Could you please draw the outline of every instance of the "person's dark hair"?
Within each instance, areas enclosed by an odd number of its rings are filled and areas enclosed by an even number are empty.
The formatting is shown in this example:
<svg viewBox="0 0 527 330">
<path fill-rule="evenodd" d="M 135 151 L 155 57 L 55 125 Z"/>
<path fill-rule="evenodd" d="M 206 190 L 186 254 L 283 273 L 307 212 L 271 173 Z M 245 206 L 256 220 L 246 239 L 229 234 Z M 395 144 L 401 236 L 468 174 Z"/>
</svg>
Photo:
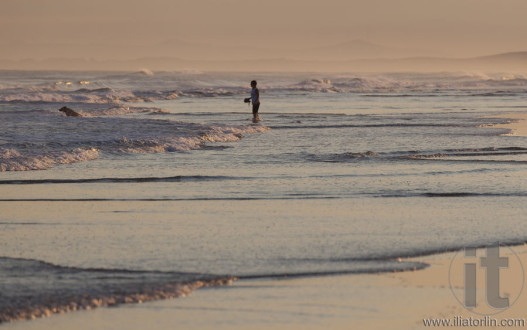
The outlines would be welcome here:
<svg viewBox="0 0 527 330">
<path fill-rule="evenodd" d="M 257 81 L 256 80 L 252 80 L 251 83 L 251 85 L 255 85 L 256 86 L 257 85 Z"/>
</svg>

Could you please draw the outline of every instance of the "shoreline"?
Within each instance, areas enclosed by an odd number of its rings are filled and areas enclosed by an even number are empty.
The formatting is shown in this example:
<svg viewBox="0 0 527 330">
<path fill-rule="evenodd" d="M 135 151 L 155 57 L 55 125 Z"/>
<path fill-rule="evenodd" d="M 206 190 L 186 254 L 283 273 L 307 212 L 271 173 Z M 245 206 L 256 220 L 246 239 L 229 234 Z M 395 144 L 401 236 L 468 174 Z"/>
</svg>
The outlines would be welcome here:
<svg viewBox="0 0 527 330">
<path fill-rule="evenodd" d="M 403 259 L 402 261 L 427 263 L 429 267 L 419 270 L 387 273 L 332 275 L 313 277 L 298 277 L 275 279 L 242 279 L 229 286 L 207 288 L 195 291 L 192 295 L 182 298 L 156 301 L 140 304 L 127 304 L 114 307 L 54 315 L 46 318 L 2 324 L 3 329 L 115 329 L 119 328 L 140 329 L 154 325 L 156 329 L 171 329 L 175 327 L 198 329 L 265 329 L 269 328 L 290 329 L 348 329 L 352 328 L 371 329 L 388 328 L 397 329 L 424 328 L 424 318 L 458 320 L 483 319 L 485 315 L 475 314 L 466 309 L 458 300 L 463 284 L 463 276 L 458 276 L 452 281 L 452 272 L 462 274 L 462 264 L 454 264 L 453 260 L 464 260 L 458 258 L 459 251 Z M 520 274 L 518 265 L 527 266 L 527 244 L 500 247 L 500 256 L 508 258 L 510 268 L 508 273 L 502 270 L 502 296 L 514 298 L 514 292 L 518 292 L 518 283 L 524 284 L 525 276 L 524 271 Z M 527 306 L 527 293 L 522 291 L 512 305 L 500 314 L 488 316 L 498 320 L 523 318 L 523 312 Z M 478 277 L 478 303 L 482 302 L 485 296 L 480 287 L 485 276 Z M 485 256 L 484 248 L 478 248 L 477 257 Z"/>
<path fill-rule="evenodd" d="M 504 115 L 494 116 L 500 118 L 510 118 L 515 121 L 509 123 L 503 124 L 498 124 L 491 127 L 498 128 L 502 128 L 511 130 L 511 132 L 505 135 L 516 136 L 527 136 L 527 113 L 509 113 Z"/>
</svg>

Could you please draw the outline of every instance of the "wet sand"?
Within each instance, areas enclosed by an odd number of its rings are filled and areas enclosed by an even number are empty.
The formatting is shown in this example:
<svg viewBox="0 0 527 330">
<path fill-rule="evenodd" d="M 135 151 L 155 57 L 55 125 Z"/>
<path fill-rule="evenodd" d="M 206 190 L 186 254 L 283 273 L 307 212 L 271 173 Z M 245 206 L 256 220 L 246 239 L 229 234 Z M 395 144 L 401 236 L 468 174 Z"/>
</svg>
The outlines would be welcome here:
<svg viewBox="0 0 527 330">
<path fill-rule="evenodd" d="M 454 322 L 461 317 L 467 320 L 471 317 L 483 320 L 484 316 L 468 311 L 456 298 L 463 299 L 463 265 L 467 260 L 462 251 L 409 259 L 429 263 L 429 267 L 423 270 L 393 273 L 347 275 L 266 280 L 240 280 L 227 287 L 209 288 L 198 290 L 188 297 L 169 300 L 119 306 L 52 316 L 48 318 L 5 324 L 4 329 L 146 329 L 270 329 L 418 329 L 425 328 L 423 318 L 446 318 Z M 527 265 L 527 245 L 500 248 L 500 256 L 508 258 L 509 268 L 500 270 L 500 297 L 509 297 L 511 306 L 498 314 L 489 316 L 497 320 L 525 318 L 524 312 L 527 307 L 527 294 L 521 290 L 525 280 L 522 265 Z M 484 289 L 485 269 L 478 269 L 477 312 L 492 313 L 502 310 L 488 309 L 485 305 L 485 294 Z M 486 254 L 486 250 L 479 248 L 475 262 Z"/>
<path fill-rule="evenodd" d="M 504 128 L 512 130 L 511 135 L 523 136 L 527 136 L 527 114 L 523 113 L 514 113 L 510 114 L 507 114 L 500 117 L 508 118 L 512 118 L 516 121 L 511 123 L 498 125 L 493 126 L 499 128 Z"/>
</svg>

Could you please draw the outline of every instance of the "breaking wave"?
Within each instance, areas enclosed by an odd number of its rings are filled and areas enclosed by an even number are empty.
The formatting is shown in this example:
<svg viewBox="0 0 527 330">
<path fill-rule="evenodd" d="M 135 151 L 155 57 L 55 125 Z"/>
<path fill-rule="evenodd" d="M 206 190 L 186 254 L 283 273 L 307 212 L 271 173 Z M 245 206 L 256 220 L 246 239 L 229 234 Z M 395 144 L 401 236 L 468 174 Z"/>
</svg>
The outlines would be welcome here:
<svg viewBox="0 0 527 330">
<path fill-rule="evenodd" d="M 85 149 L 77 148 L 70 151 L 65 151 L 45 152 L 35 155 L 25 155 L 14 149 L 0 148 L 0 172 L 11 171 L 18 171 L 39 170 L 51 168 L 53 165 L 62 164 L 70 164 L 78 162 L 93 160 L 99 158 L 99 151 L 93 148 Z"/>
<path fill-rule="evenodd" d="M 347 152 L 335 154 L 311 154 L 307 155 L 308 160 L 323 162 L 353 162 L 363 160 L 368 160 L 373 158 L 377 161 L 385 161 L 389 162 L 400 161 L 425 160 L 442 160 L 472 162 L 505 162 L 513 164 L 516 163 L 522 164 L 527 162 L 527 148 L 515 147 L 503 147 L 499 148 L 493 147 L 488 147 L 484 148 L 472 148 L 450 149 L 424 151 L 418 150 L 383 152 L 375 152 L 371 151 L 361 152 Z"/>
<path fill-rule="evenodd" d="M 203 274 L 153 271 L 139 271 L 120 269 L 97 269 L 69 267 L 60 266 L 38 260 L 0 257 L 0 273 L 2 277 L 0 303 L 0 323 L 45 317 L 55 313 L 61 313 L 80 310 L 88 310 L 99 307 L 108 306 L 114 306 L 127 303 L 140 303 L 155 300 L 168 299 L 187 296 L 197 289 L 204 287 L 228 285 L 236 278 L 229 276 L 215 276 Z"/>
<path fill-rule="evenodd" d="M 87 79 L 77 74 L 76 78 L 68 80 L 53 80 L 51 76 L 43 83 L 31 85 L 10 84 L 6 83 L 0 85 L 0 102 L 53 103 L 77 103 L 104 104 L 150 102 L 160 100 L 171 100 L 180 97 L 213 97 L 248 94 L 248 85 L 237 78 L 230 80 L 220 76 L 209 76 L 203 79 L 186 80 L 179 77 L 186 77 L 191 73 L 163 73 L 155 74 L 146 68 L 137 73 L 94 77 Z M 489 75 L 464 73 L 438 74 L 358 74 L 298 75 L 280 76 L 259 86 L 262 92 L 307 92 L 330 93 L 367 93 L 371 97 L 383 97 L 392 96 L 388 93 L 400 93 L 397 97 L 409 97 L 417 93 L 433 93 L 429 96 L 437 96 L 436 92 L 445 93 L 457 93 L 477 97 L 486 97 L 514 95 L 527 91 L 527 78 L 522 75 L 498 74 Z"/>
<path fill-rule="evenodd" d="M 97 159 L 101 153 L 145 153 L 178 152 L 199 149 L 207 143 L 228 142 L 234 142 L 240 140 L 246 134 L 252 134 L 268 131 L 268 127 L 257 125 L 243 125 L 239 126 L 195 124 L 177 121 L 111 117 L 79 118 L 60 117 L 62 121 L 54 117 L 42 117 L 39 121 L 45 125 L 42 130 L 35 130 L 30 134 L 0 147 L 0 171 L 20 171 L 48 169 L 57 164 L 69 164 Z M 19 134 L 6 128 L 3 134 L 10 135 Z M 23 143 L 15 142 L 22 139 Z"/>
</svg>

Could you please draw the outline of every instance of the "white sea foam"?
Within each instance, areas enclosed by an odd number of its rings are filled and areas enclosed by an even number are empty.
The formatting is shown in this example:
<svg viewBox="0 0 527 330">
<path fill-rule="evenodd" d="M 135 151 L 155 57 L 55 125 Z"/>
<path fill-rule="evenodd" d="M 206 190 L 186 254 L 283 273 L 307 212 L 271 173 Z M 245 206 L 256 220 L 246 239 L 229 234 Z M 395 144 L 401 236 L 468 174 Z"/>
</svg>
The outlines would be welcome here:
<svg viewBox="0 0 527 330">
<path fill-rule="evenodd" d="M 59 164 L 68 164 L 85 161 L 93 160 L 99 158 L 99 151 L 94 148 L 85 149 L 77 148 L 70 151 L 54 152 L 44 152 L 37 154 L 22 154 L 16 150 L 10 149 L 0 148 L 0 172 L 11 171 L 41 170 L 50 168 L 54 165 Z"/>
<path fill-rule="evenodd" d="M 144 68 L 140 70 L 139 73 L 147 76 L 154 76 L 154 73 L 150 70 L 146 68 Z"/>
<path fill-rule="evenodd" d="M 110 293 L 106 296 L 101 296 L 91 297 L 87 295 L 84 297 L 68 297 L 70 300 L 58 301 L 54 301 L 50 298 L 48 304 L 36 305 L 29 306 L 15 310 L 8 310 L 4 312 L 0 312 L 0 323 L 5 322 L 10 322 L 22 320 L 29 320 L 37 318 L 49 317 L 53 314 L 64 313 L 82 310 L 90 310 L 102 307 L 116 306 L 123 304 L 133 304 L 151 301 L 170 299 L 189 296 L 195 290 L 206 287 L 230 285 L 237 278 L 231 277 L 220 279 L 206 280 L 183 283 L 168 284 L 150 289 L 143 289 L 142 292 L 132 293 L 124 293 L 118 292 L 114 293 Z"/>
<path fill-rule="evenodd" d="M 166 152 L 187 151 L 199 149 L 207 142 L 213 143 L 222 142 L 235 142 L 243 138 L 243 134 L 250 134 L 264 132 L 270 129 L 264 126 L 254 126 L 250 125 L 234 127 L 230 126 L 199 126 L 191 125 L 184 128 L 181 132 L 177 133 L 170 137 L 146 138 L 128 138 L 124 137 L 118 141 L 117 149 L 119 152 L 140 153 L 153 153 Z"/>
<path fill-rule="evenodd" d="M 189 273 L 164 272 L 152 271 L 138 271 L 123 269 L 86 268 L 64 267 L 37 260 L 0 257 L 0 271 L 3 281 L 2 285 L 4 299 L 0 299 L 0 323 L 21 320 L 27 320 L 49 316 L 56 313 L 63 313 L 80 310 L 90 310 L 95 308 L 181 297 L 189 296 L 194 290 L 204 287 L 228 285 L 237 279 L 230 276 L 199 276 Z"/>
<path fill-rule="evenodd" d="M 91 79 L 76 78 L 29 84 L 10 84 L 6 81 L 0 81 L 0 102 L 34 102 L 106 104 L 148 102 L 158 100 L 170 100 L 180 97 L 213 97 L 248 94 L 248 85 L 240 81 L 219 76 L 213 78 L 187 73 L 161 73 L 155 75 L 146 68 L 139 73 L 125 74 L 118 76 L 100 77 L 98 81 Z M 460 72 L 462 73 L 424 74 L 335 74 L 306 76 L 283 76 L 264 81 L 258 86 L 262 92 L 271 91 L 275 92 L 304 91 L 327 93 L 381 92 L 420 91 L 479 89 L 510 91 L 526 90 L 527 80 L 524 74 L 493 74 L 477 72 Z M 183 79 L 177 75 L 195 76 L 200 78 Z"/>
<path fill-rule="evenodd" d="M 83 87 L 78 89 L 62 88 L 57 88 L 46 86 L 32 86 L 0 89 L 0 102 L 16 102 L 39 103 L 76 103 L 103 104 L 127 102 L 127 103 L 150 102 L 156 100 L 171 100 L 177 98 L 178 94 L 174 90 L 164 91 L 143 91 L 115 90 L 111 88 L 98 88 L 90 89 L 86 88 L 84 83 Z"/>
<path fill-rule="evenodd" d="M 204 125 L 180 122 L 152 120 L 109 118 L 101 117 L 95 124 L 87 123 L 91 128 L 82 129 L 83 122 L 76 118 L 74 122 L 68 122 L 71 126 L 63 125 L 66 131 L 57 131 L 55 137 L 48 136 L 50 146 L 43 148 L 38 145 L 24 147 L 24 151 L 13 148 L 0 147 L 0 171 L 21 171 L 49 169 L 55 165 L 73 163 L 93 160 L 99 158 L 99 152 L 153 153 L 187 151 L 199 149 L 206 143 L 225 142 L 234 142 L 240 140 L 244 134 L 258 133 L 268 131 L 268 127 L 247 125 L 243 126 L 209 125 Z M 69 141 L 53 142 L 57 140 L 64 140 L 65 135 Z M 80 144 L 84 146 L 72 148 L 71 146 Z M 65 133 L 73 128 L 74 133 Z M 93 140 L 94 129 L 97 133 Z M 49 120 L 50 126 L 54 120 Z M 97 149 L 90 146 L 97 146 Z M 49 127 L 53 130 L 58 129 Z"/>
<path fill-rule="evenodd" d="M 158 114 L 169 113 L 169 110 L 152 107 L 134 107 L 122 105 L 116 105 L 109 108 L 101 108 L 87 109 L 76 111 L 85 117 L 91 117 L 114 116 L 119 116 L 136 113 L 154 113 Z"/>
<path fill-rule="evenodd" d="M 280 89 L 289 90 L 296 90 L 316 92 L 337 92 L 344 93 L 363 92 L 376 93 L 413 91 L 414 92 L 424 92 L 442 90 L 460 90 L 477 88 L 515 92 L 524 90 L 527 86 L 527 80 L 524 75 L 518 74 L 506 74 L 464 73 L 460 74 L 394 74 L 384 75 L 380 74 L 376 75 L 348 75 L 315 77 L 303 80 L 298 83 L 269 88 L 272 90 Z"/>
<path fill-rule="evenodd" d="M 0 110 L 0 140 L 3 144 L 0 154 L 2 171 L 42 169 L 58 164 L 94 159 L 99 156 L 92 154 L 83 156 L 74 150 L 90 150 L 92 146 L 103 152 L 118 152 L 145 153 L 196 150 L 206 143 L 238 141 L 244 134 L 263 132 L 267 129 L 262 126 L 203 125 L 147 118 L 159 118 L 159 116 L 124 116 L 128 114 L 147 113 L 169 113 L 165 110 L 146 106 L 132 106 L 142 102 L 193 97 L 193 98 L 244 95 L 249 93 L 246 76 L 215 74 L 174 73 L 160 72 L 154 74 L 144 69 L 142 73 L 96 74 L 87 75 L 83 73 L 49 73 L 49 77 L 28 77 L 17 80 L 17 73 L 8 73 L 0 78 L 0 103 L 15 102 L 4 109 L 16 108 L 20 113 Z M 258 79 L 260 90 L 264 93 L 286 94 L 290 92 L 337 93 L 365 93 L 369 96 L 384 96 L 383 93 L 400 92 L 397 96 L 409 96 L 415 93 L 445 91 L 456 93 L 464 92 L 466 96 L 483 97 L 523 92 L 527 89 L 527 79 L 521 74 L 507 75 L 463 72 L 459 73 L 414 74 L 286 74 Z M 66 105 L 81 114 L 83 118 L 57 118 L 64 115 L 56 110 Z M 21 131 L 11 124 L 1 123 L 21 123 L 26 129 Z M 18 105 L 17 102 L 33 102 L 38 104 Z M 10 74 L 15 76 L 10 80 Z"/>
<path fill-rule="evenodd" d="M 4 160 L 16 158 L 21 156 L 19 152 L 17 150 L 13 149 L 1 148 L 0 146 L 0 160 Z"/>
</svg>

